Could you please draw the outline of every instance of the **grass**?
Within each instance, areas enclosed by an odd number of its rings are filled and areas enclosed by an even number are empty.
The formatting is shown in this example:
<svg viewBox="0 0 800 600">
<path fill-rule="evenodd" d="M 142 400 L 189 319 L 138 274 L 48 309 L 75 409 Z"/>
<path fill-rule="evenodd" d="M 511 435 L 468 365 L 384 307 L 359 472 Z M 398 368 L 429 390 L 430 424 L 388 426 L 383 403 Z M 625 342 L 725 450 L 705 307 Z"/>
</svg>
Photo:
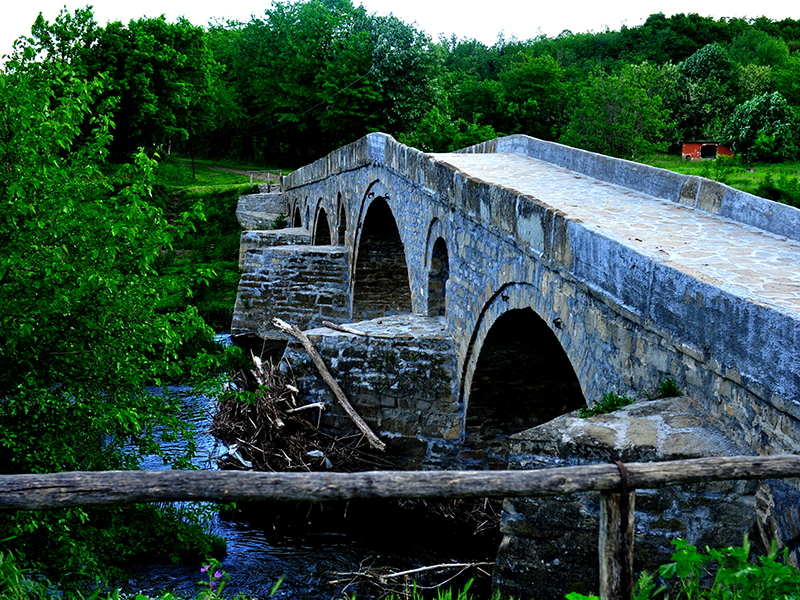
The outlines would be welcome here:
<svg viewBox="0 0 800 600">
<path fill-rule="evenodd" d="M 196 231 L 175 242 L 175 252 L 161 255 L 156 266 L 161 273 L 187 282 L 191 289 L 191 296 L 175 295 L 163 306 L 164 310 L 180 310 L 188 303 L 195 305 L 203 318 L 217 332 L 227 331 L 230 326 L 239 278 L 238 255 L 241 229 L 235 215 L 239 195 L 255 192 L 255 187 L 250 185 L 248 176 L 212 169 L 210 164 L 196 167 L 196 177 L 192 176 L 191 164 L 182 160 L 167 159 L 161 162 L 156 172 L 156 184 L 153 189 L 154 201 L 164 209 L 170 218 L 176 218 L 199 203 L 206 220 L 195 222 Z"/>
<path fill-rule="evenodd" d="M 685 160 L 678 156 L 659 154 L 647 157 L 641 160 L 642 163 L 684 174 L 705 177 L 725 184 L 739 190 L 800 208 L 800 161 L 793 161 L 778 163 L 766 163 L 744 164 L 736 157 L 731 158 L 721 157 L 715 160 Z"/>
</svg>

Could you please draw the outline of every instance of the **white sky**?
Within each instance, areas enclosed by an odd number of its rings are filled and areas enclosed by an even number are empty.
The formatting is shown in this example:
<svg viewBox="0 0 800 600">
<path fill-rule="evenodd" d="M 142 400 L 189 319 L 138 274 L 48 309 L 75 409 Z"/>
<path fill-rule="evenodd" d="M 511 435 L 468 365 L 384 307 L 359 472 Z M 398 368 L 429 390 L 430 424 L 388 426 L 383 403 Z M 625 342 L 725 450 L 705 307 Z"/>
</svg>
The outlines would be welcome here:
<svg viewBox="0 0 800 600">
<path fill-rule="evenodd" d="M 441 34 L 477 39 L 488 45 L 494 44 L 501 30 L 507 39 L 514 36 L 524 41 L 541 33 L 554 37 L 566 28 L 574 32 L 614 30 L 625 24 L 631 27 L 641 24 L 652 13 L 662 12 L 666 15 L 695 12 L 704 16 L 721 17 L 751 17 L 766 16 L 773 19 L 800 18 L 800 5 L 794 0 L 642 0 L 603 1 L 599 0 L 481 0 L 354 0 L 354 5 L 363 4 L 370 13 L 387 14 L 391 12 L 406 22 L 415 24 L 436 39 Z M 196 25 L 204 25 L 216 18 L 246 20 L 252 15 L 261 16 L 270 0 L 133 0 L 93 0 L 95 20 L 102 24 L 116 20 L 124 22 L 144 16 L 153 17 L 163 14 L 171 21 L 183 16 Z M 0 17 L 0 56 L 9 53 L 14 39 L 28 33 L 39 11 L 51 22 L 64 5 L 71 11 L 87 4 L 92 0 L 1 0 Z"/>
</svg>

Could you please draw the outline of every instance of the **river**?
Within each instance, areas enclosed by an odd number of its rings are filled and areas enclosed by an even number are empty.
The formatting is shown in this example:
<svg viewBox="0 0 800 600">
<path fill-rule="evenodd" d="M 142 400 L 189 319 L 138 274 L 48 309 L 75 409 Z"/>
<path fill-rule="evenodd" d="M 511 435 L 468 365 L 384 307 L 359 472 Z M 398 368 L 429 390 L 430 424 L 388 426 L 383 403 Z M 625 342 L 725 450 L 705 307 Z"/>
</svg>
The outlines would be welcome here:
<svg viewBox="0 0 800 600">
<path fill-rule="evenodd" d="M 210 525 L 211 531 L 227 540 L 227 554 L 221 561 L 222 567 L 230 576 L 225 595 L 232 598 L 237 592 L 263 599 L 269 597 L 275 583 L 283 579 L 275 594 L 275 598 L 310 600 L 350 597 L 354 593 L 360 598 L 373 597 L 379 593 L 374 587 L 348 583 L 355 577 L 341 574 L 359 572 L 369 567 L 394 572 L 444 563 L 493 562 L 498 539 L 477 537 L 444 519 L 433 519 L 420 509 L 408 511 L 384 501 L 329 505 L 291 505 L 266 504 L 233 514 L 217 515 Z M 200 572 L 201 564 L 161 564 L 140 566 L 125 591 L 156 595 L 167 589 L 182 598 L 196 598 L 201 589 L 196 582 L 204 578 Z M 183 417 L 196 427 L 198 448 L 194 463 L 203 468 L 216 468 L 216 458 L 220 450 L 207 430 L 215 407 L 213 398 L 191 395 L 189 388 L 172 388 L 183 396 Z M 159 457 L 146 457 L 142 466 L 147 469 L 164 468 Z M 478 597 L 488 596 L 488 576 L 476 581 Z M 457 574 L 459 569 L 449 569 L 436 572 L 436 581 L 444 581 L 448 576 Z M 179 445 L 165 444 L 165 450 L 176 452 L 182 449 Z M 463 584 L 469 574 L 464 574 L 457 582 Z"/>
</svg>

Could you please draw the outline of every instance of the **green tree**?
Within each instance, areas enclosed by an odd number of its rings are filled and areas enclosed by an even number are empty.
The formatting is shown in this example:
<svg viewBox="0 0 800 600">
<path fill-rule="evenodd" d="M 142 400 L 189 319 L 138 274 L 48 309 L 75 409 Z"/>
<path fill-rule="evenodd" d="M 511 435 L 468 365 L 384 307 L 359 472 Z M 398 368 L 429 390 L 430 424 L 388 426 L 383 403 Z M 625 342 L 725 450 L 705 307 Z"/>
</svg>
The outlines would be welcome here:
<svg viewBox="0 0 800 600">
<path fill-rule="evenodd" d="M 785 63 L 789 57 L 789 48 L 783 40 L 774 38 L 765 32 L 751 27 L 745 30 L 734 39 L 729 49 L 729 57 L 734 62 L 742 65 L 755 64 L 753 65 L 777 67 Z"/>
<path fill-rule="evenodd" d="M 724 133 L 724 139 L 734 152 L 740 153 L 746 161 L 769 161 L 793 158 L 797 154 L 796 137 L 797 126 L 794 115 L 783 96 L 777 92 L 756 97 L 738 106 L 732 115 Z"/>
<path fill-rule="evenodd" d="M 153 262 L 202 215 L 186 212 L 170 223 L 148 200 L 152 161 L 139 152 L 134 164 L 117 169 L 106 163 L 111 134 L 112 115 L 97 110 L 107 82 L 105 75 L 89 81 L 76 77 L 70 66 L 53 59 L 46 64 L 34 62 L 35 49 L 28 44 L 0 75 L 0 337 L 0 363 L 0 473 L 21 473 L 138 468 L 142 455 L 162 454 L 160 441 L 185 438 L 187 453 L 164 461 L 185 468 L 194 448 L 190 429 L 180 420 L 177 400 L 148 391 L 147 385 L 214 371 L 215 358 L 204 353 L 182 356 L 191 337 L 211 335 L 192 307 L 178 313 L 159 310 L 174 283 L 159 276 Z M 101 529 L 122 512 L 71 510 L 43 514 L 24 512 L 1 516 L 2 546 L 65 572 L 100 569 L 105 561 L 125 553 L 120 547 L 112 553 L 96 544 L 100 538 L 113 545 L 113 533 Z M 181 529 L 172 519 L 178 540 Z"/>
<path fill-rule="evenodd" d="M 100 74 L 108 75 L 103 94 L 97 100 L 106 102 L 103 110 L 114 107 L 114 135 L 108 149 L 116 159 L 126 159 L 140 147 L 150 148 L 161 147 L 168 151 L 171 146 L 188 140 L 192 135 L 210 128 L 216 121 L 220 95 L 218 81 L 221 69 L 205 45 L 204 30 L 183 19 L 169 24 L 164 17 L 139 19 L 126 25 L 116 21 L 99 28 L 89 7 L 70 14 L 65 8 L 51 24 L 40 14 L 32 29 L 32 36 L 20 43 L 19 54 L 22 69 L 27 60 L 35 61 L 35 68 L 57 62 L 69 64 L 77 76 L 92 80 Z M 25 47 L 32 51 L 29 59 L 24 59 Z"/>
<path fill-rule="evenodd" d="M 669 128 L 668 119 L 669 111 L 664 108 L 661 97 L 655 94 L 649 95 L 647 90 L 652 90 L 651 75 L 647 70 L 638 70 L 628 67 L 618 75 L 611 75 L 600 72 L 590 75 L 588 81 L 579 88 L 568 113 L 568 124 L 559 141 L 566 144 L 609 155 L 627 158 L 635 157 L 665 148 L 664 138 Z"/>
<path fill-rule="evenodd" d="M 423 118 L 413 131 L 399 135 L 399 139 L 402 143 L 427 152 L 451 152 L 497 137 L 493 127 L 486 125 L 479 125 L 476 121 L 468 122 L 463 119 L 453 119 L 448 115 L 440 111 L 437 107 L 433 107 Z"/>
<path fill-rule="evenodd" d="M 564 71 L 556 60 L 550 56 L 533 57 L 524 55 L 514 62 L 499 76 L 509 103 L 509 113 L 513 116 L 517 127 L 505 129 L 510 133 L 523 133 L 544 139 L 554 139 L 553 131 L 562 120 L 566 88 Z"/>
</svg>

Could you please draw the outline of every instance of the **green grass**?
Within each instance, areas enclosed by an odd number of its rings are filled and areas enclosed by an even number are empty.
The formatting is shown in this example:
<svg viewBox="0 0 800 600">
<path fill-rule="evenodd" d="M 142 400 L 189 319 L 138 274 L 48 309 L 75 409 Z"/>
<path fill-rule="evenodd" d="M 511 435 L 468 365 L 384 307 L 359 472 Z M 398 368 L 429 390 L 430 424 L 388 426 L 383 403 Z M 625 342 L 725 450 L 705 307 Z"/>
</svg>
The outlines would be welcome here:
<svg viewBox="0 0 800 600">
<path fill-rule="evenodd" d="M 780 163 L 765 163 L 743 164 L 737 157 L 731 158 L 721 157 L 716 160 L 685 160 L 678 156 L 658 154 L 642 159 L 642 163 L 684 174 L 705 177 L 725 184 L 742 191 L 794 206 L 800 208 L 800 161 L 792 161 Z"/>
</svg>

